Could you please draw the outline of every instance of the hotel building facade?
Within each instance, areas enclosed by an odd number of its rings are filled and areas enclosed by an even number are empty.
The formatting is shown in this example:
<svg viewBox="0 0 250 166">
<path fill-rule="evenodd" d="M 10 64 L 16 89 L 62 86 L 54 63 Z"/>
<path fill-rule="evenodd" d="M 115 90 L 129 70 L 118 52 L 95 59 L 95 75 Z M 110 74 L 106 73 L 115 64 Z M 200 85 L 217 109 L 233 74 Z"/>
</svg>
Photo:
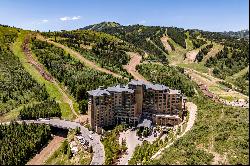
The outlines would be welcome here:
<svg viewBox="0 0 250 166">
<path fill-rule="evenodd" d="M 90 117 L 90 124 L 93 129 L 102 128 L 102 127 L 115 125 L 123 123 L 133 126 L 136 126 L 143 118 L 150 119 L 154 124 L 161 125 L 171 125 L 171 126 L 179 124 L 183 119 L 186 114 L 186 105 L 185 107 L 186 98 L 187 97 L 183 96 L 179 90 L 173 90 L 163 85 L 150 83 L 139 80 L 133 80 L 124 86 L 120 85 L 115 86 L 106 88 L 100 86 L 97 90 L 88 91 L 89 96 L 88 107 L 88 113 Z"/>
</svg>

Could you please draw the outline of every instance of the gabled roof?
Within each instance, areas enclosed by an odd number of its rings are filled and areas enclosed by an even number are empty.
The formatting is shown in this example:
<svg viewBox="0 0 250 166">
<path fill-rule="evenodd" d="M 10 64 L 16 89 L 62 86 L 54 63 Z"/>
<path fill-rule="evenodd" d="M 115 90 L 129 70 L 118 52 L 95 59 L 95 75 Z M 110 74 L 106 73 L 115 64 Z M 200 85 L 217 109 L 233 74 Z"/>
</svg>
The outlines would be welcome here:
<svg viewBox="0 0 250 166">
<path fill-rule="evenodd" d="M 145 81 L 141 80 L 136 80 L 132 79 L 128 84 L 135 85 L 143 85 L 147 84 Z"/>
<path fill-rule="evenodd" d="M 98 88 L 98 89 L 90 91 L 87 91 L 89 95 L 94 96 L 99 96 L 110 95 L 110 93 L 105 89 Z"/>
<path fill-rule="evenodd" d="M 145 85 L 146 87 L 146 89 L 161 90 L 165 90 L 169 89 L 167 86 L 159 84 L 154 84 L 146 82 L 142 80 L 130 80 L 132 81 L 127 84 L 134 85 Z"/>
<path fill-rule="evenodd" d="M 128 84 L 129 85 L 136 85 L 134 86 L 140 85 L 144 85 L 146 89 L 152 89 L 158 91 L 170 90 L 169 91 L 169 93 L 172 94 L 181 94 L 181 92 L 180 90 L 176 90 L 170 89 L 167 86 L 159 84 L 154 84 L 147 82 L 146 82 L 142 80 L 131 80 L 126 86 L 120 85 L 121 84 L 112 87 L 108 87 L 107 89 L 102 88 L 104 87 L 99 87 L 98 89 L 90 91 L 88 91 L 88 94 L 92 96 L 97 96 L 110 95 L 110 92 L 119 92 L 117 93 L 125 92 L 134 93 L 134 90 L 129 88 Z"/>
<path fill-rule="evenodd" d="M 116 85 L 118 86 L 109 87 L 108 86 L 107 91 L 112 92 L 128 92 L 132 93 L 135 91 L 131 89 L 130 90 L 128 86 Z"/>
<path fill-rule="evenodd" d="M 147 84 L 146 87 L 149 88 L 150 88 L 154 90 L 165 90 L 169 89 L 167 86 L 159 84 Z"/>
</svg>

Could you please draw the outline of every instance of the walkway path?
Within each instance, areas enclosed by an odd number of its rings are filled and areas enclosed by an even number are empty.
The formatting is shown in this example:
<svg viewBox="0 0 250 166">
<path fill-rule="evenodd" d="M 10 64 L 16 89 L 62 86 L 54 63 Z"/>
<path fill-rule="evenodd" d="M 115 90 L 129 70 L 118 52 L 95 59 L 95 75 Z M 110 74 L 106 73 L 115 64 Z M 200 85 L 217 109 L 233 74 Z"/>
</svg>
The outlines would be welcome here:
<svg viewBox="0 0 250 166">
<path fill-rule="evenodd" d="M 42 36 L 39 33 L 37 36 L 37 40 L 38 39 L 42 41 L 47 41 L 47 42 L 63 49 L 70 54 L 70 55 L 79 60 L 87 66 L 99 71 L 104 72 L 104 73 L 113 75 L 115 77 L 122 78 L 124 77 L 120 75 L 111 71 L 106 69 L 99 66 L 93 62 L 85 58 L 81 54 L 76 51 L 75 51 L 72 49 L 59 43 L 46 39 Z"/>
<path fill-rule="evenodd" d="M 197 111 L 197 107 L 194 103 L 190 102 L 186 102 L 187 108 L 189 112 L 189 119 L 187 123 L 187 126 L 185 130 L 182 134 L 177 136 L 176 140 L 175 140 L 166 146 L 167 147 L 162 148 L 155 154 L 151 157 L 151 160 L 156 159 L 158 159 L 161 155 L 161 153 L 172 145 L 180 138 L 184 136 L 192 127 L 194 124 L 196 117 Z"/>
</svg>

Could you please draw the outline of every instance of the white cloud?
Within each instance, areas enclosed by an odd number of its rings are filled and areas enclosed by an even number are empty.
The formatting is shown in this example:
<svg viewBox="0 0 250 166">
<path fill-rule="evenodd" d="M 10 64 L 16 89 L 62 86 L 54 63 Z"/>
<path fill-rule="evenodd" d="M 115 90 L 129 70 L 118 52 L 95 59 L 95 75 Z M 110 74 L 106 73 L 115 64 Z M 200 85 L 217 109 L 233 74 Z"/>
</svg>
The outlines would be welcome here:
<svg viewBox="0 0 250 166">
<path fill-rule="evenodd" d="M 59 19 L 62 21 L 66 21 L 70 20 L 70 17 L 63 17 Z"/>
<path fill-rule="evenodd" d="M 76 16 L 72 17 L 72 20 L 77 20 L 81 18 L 81 16 Z"/>
<path fill-rule="evenodd" d="M 66 21 L 73 20 L 78 20 L 82 17 L 80 16 L 76 16 L 70 17 L 66 16 L 59 19 L 62 21 Z"/>
<path fill-rule="evenodd" d="M 146 22 L 147 21 L 143 20 L 138 23 L 140 24 L 145 24 Z"/>
<path fill-rule="evenodd" d="M 41 23 L 46 23 L 50 20 L 45 19 L 41 21 L 43 22 Z"/>
</svg>

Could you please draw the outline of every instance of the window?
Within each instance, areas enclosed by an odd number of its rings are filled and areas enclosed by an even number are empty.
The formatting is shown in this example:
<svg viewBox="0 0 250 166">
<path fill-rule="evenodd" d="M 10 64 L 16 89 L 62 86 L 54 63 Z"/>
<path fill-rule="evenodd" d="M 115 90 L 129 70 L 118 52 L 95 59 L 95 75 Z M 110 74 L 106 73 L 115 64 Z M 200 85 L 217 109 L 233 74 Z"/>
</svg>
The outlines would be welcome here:
<svg viewBox="0 0 250 166">
<path fill-rule="evenodd" d="M 96 98 L 95 103 L 97 105 L 99 105 L 99 98 Z"/>
</svg>

